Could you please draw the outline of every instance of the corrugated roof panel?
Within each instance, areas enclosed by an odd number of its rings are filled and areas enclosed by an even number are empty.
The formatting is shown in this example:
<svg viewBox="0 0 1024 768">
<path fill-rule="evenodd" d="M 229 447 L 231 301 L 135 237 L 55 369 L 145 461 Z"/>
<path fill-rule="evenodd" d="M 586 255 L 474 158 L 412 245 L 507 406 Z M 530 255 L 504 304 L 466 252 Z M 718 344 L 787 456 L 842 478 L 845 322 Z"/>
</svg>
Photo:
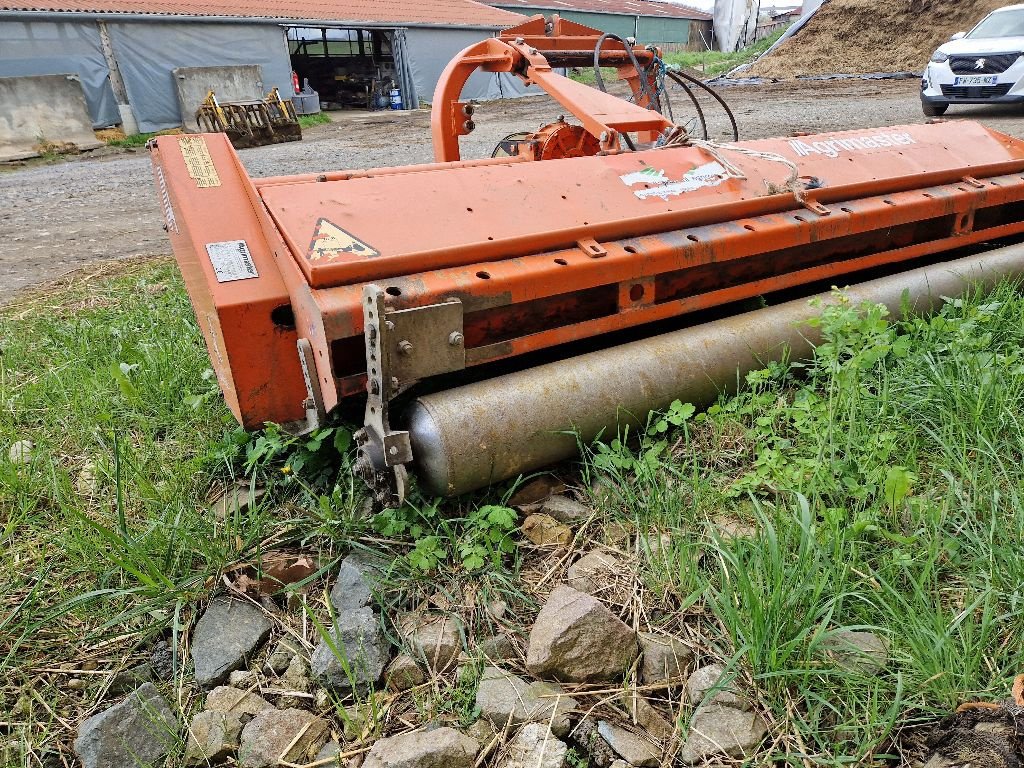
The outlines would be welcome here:
<svg viewBox="0 0 1024 768">
<path fill-rule="evenodd" d="M 686 6 L 652 0 L 556 0 L 504 0 L 489 0 L 494 5 L 509 8 L 565 10 L 566 6 L 576 11 L 584 12 L 622 14 L 669 18 L 683 18 L 695 20 L 712 20 L 712 15 Z"/>
<path fill-rule="evenodd" d="M 376 24 L 435 24 L 457 26 L 508 27 L 524 21 L 521 15 L 470 0 L 314 0 L 3 0 L 0 4 L 0 11 L 35 11 L 101 13 L 131 13 L 185 16 L 232 16 L 254 18 L 317 20 L 348 23 L 366 22 Z"/>
</svg>

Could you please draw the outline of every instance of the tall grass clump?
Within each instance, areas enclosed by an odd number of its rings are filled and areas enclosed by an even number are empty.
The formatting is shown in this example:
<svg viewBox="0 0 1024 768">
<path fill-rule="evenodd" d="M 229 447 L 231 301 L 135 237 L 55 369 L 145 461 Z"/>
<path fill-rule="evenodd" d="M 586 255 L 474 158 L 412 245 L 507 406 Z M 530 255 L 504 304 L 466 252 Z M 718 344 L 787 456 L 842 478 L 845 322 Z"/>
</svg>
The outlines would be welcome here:
<svg viewBox="0 0 1024 768">
<path fill-rule="evenodd" d="M 1022 413 L 1024 403 L 1024 302 L 1014 285 L 1003 284 L 989 294 L 949 300 L 935 316 L 891 321 L 884 307 L 841 300 L 824 308 L 818 321 L 824 339 L 809 362 L 773 365 L 749 375 L 738 395 L 724 398 L 702 415 L 682 403 L 652 419 L 639 441 L 618 441 L 593 449 L 587 468 L 608 478 L 618 505 L 642 526 L 671 530 L 679 557 L 652 559 L 652 579 L 673 578 L 678 589 L 711 612 L 720 626 L 719 653 L 746 667 L 778 732 L 781 752 L 811 755 L 818 764 L 845 764 L 896 752 L 898 728 L 948 711 L 967 699 L 1004 697 L 1013 676 L 1024 670 L 1021 624 L 1024 513 L 1019 490 L 1024 484 Z M 888 661 L 879 669 L 869 659 L 838 657 L 829 647 L 842 631 L 871 631 L 888 643 Z"/>
</svg>

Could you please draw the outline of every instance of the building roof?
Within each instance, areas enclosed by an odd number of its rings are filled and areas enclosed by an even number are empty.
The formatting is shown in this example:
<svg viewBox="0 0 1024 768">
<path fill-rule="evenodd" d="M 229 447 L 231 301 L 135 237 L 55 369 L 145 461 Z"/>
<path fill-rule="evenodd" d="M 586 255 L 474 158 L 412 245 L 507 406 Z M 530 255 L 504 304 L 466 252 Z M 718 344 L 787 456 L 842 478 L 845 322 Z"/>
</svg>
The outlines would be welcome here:
<svg viewBox="0 0 1024 768">
<path fill-rule="evenodd" d="M 504 8 L 541 9 L 555 11 L 571 11 L 668 18 L 680 18 L 696 20 L 711 20 L 713 15 L 682 5 L 654 0 L 488 0 L 493 4 Z"/>
<path fill-rule="evenodd" d="M 32 11 L 56 13 L 110 14 L 143 14 L 198 17 L 228 17 L 309 20 L 318 20 L 342 23 L 381 25 L 432 25 L 486 27 L 509 27 L 523 22 L 522 15 L 469 0 L 0 0 L 0 13 L 14 11 Z"/>
</svg>

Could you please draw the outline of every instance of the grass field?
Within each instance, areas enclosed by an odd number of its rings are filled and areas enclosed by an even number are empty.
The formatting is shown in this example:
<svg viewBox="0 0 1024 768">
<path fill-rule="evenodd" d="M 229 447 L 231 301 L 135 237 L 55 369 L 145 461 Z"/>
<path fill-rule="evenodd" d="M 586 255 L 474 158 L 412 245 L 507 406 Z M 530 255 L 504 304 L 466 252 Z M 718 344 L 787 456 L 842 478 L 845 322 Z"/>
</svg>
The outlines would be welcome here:
<svg viewBox="0 0 1024 768">
<path fill-rule="evenodd" d="M 949 710 L 966 699 L 1000 699 L 1024 664 L 1021 629 L 1024 449 L 1024 300 L 1011 285 L 949 305 L 935 318 L 890 323 L 878 308 L 846 306 L 828 310 L 822 320 L 826 340 L 809 365 L 778 365 L 751 375 L 741 393 L 698 415 L 683 403 L 652 419 L 644 436 L 596 446 L 571 476 L 584 488 L 601 478 L 593 497 L 602 527 L 619 522 L 638 532 L 669 532 L 671 545 L 645 556 L 641 577 L 649 593 L 665 600 L 705 657 L 723 659 L 754 692 L 773 729 L 763 759 L 795 765 L 863 765 L 898 753 L 897 730 Z M 269 548 L 318 552 L 325 573 L 359 536 L 390 546 L 398 559 L 395 606 L 413 590 L 463 589 L 501 592 L 526 615 L 534 609 L 522 583 L 527 564 L 509 539 L 504 487 L 451 503 L 418 498 L 406 509 L 361 518 L 362 495 L 345 469 L 351 434 L 342 424 L 298 441 L 272 429 L 251 437 L 239 431 L 222 403 L 187 298 L 172 263 L 141 263 L 17 301 L 0 312 L 0 713 L 0 765 L 37 765 L 67 743 L 78 719 L 103 706 L 108 675 L 133 663 L 157 636 L 180 646 L 202 602 L 232 563 L 253 561 Z M 842 628 L 870 628 L 889 643 L 890 662 L 876 675 L 827 663 L 821 650 L 829 635 Z M 219 519 L 208 510 L 213 499 L 237 479 L 269 488 L 251 511 Z M 434 697 L 432 716 L 466 721 L 473 684 L 460 679 Z M 26 438 L 34 444 L 25 464 L 7 461 L 8 446 Z M 178 658 L 178 700 L 187 710 L 196 699 Z"/>
</svg>

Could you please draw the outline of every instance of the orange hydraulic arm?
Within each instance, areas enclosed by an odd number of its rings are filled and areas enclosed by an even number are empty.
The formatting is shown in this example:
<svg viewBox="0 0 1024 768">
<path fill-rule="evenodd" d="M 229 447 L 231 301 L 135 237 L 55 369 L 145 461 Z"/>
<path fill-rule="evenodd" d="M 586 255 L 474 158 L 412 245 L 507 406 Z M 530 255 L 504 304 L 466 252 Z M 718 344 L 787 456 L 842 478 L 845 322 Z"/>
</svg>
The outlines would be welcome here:
<svg viewBox="0 0 1024 768">
<path fill-rule="evenodd" d="M 580 120 L 585 130 L 599 140 L 600 151 L 620 151 L 623 132 L 640 132 L 643 140 L 649 141 L 674 124 L 654 110 L 640 83 L 644 74 L 637 71 L 621 45 L 609 40 L 599 51 L 602 64 L 616 66 L 620 77 L 630 83 L 637 104 L 631 103 L 572 80 L 554 71 L 551 66 L 591 64 L 601 35 L 599 31 L 558 18 L 556 14 L 549 23 L 541 15 L 504 32 L 500 37 L 488 39 L 466 49 L 448 64 L 438 80 L 432 108 L 432 132 L 436 161 L 444 162 L 460 160 L 459 137 L 473 131 L 472 106 L 459 101 L 465 82 L 477 70 L 494 73 L 504 72 L 516 74 L 527 85 L 538 85 Z M 635 46 L 631 51 L 642 67 L 652 62 L 653 52 Z"/>
</svg>

